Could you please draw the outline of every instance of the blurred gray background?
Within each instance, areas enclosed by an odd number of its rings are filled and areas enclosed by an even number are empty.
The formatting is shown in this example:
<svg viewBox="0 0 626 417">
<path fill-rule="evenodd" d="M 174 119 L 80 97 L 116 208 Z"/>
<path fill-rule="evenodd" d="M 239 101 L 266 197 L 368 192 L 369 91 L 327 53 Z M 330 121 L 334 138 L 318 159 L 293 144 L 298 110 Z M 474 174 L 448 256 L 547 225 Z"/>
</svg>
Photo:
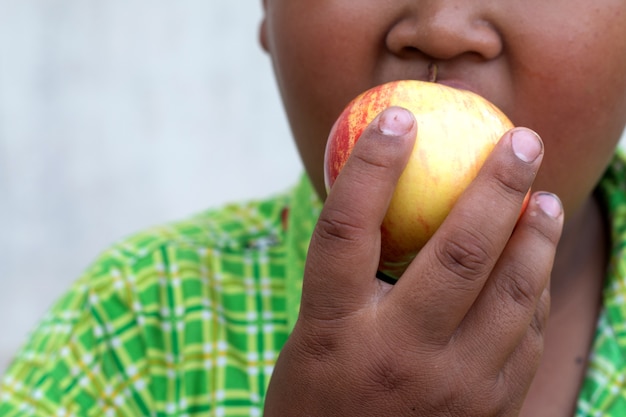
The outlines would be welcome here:
<svg viewBox="0 0 626 417">
<path fill-rule="evenodd" d="M 259 48 L 257 38 L 262 0 L 0 0 L 0 375 L 13 354 L 49 306 L 103 249 L 119 238 L 158 223 L 178 219 L 227 201 L 262 196 L 286 189 L 296 181 L 301 168 L 283 113 L 268 58 Z"/>
</svg>

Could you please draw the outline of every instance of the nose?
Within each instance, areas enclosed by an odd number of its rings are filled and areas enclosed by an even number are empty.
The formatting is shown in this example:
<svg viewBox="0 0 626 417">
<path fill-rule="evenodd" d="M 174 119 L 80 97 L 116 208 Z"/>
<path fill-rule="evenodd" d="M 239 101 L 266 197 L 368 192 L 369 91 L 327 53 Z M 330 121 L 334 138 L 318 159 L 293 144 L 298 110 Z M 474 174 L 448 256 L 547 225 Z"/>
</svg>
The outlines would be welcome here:
<svg viewBox="0 0 626 417">
<path fill-rule="evenodd" d="M 387 33 L 386 42 L 387 48 L 395 54 L 402 57 L 410 57 L 417 54 L 436 60 L 449 60 L 462 55 L 471 55 L 484 60 L 493 59 L 500 55 L 503 49 L 503 42 L 494 20 L 490 15 L 487 6 L 481 5 L 481 1 L 460 0 L 456 1 L 436 0 L 413 0 L 410 7 L 406 7 L 403 13 Z"/>
</svg>

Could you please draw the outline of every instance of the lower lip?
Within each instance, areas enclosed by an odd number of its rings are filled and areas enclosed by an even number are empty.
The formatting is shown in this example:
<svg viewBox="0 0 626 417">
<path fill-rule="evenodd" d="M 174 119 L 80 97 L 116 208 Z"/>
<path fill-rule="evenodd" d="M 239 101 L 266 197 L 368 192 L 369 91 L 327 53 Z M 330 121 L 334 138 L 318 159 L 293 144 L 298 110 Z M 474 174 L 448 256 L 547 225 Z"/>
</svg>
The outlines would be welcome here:
<svg viewBox="0 0 626 417">
<path fill-rule="evenodd" d="M 477 91 L 466 84 L 456 80 L 437 80 L 437 83 L 456 89 L 469 91 L 480 95 Z"/>
</svg>

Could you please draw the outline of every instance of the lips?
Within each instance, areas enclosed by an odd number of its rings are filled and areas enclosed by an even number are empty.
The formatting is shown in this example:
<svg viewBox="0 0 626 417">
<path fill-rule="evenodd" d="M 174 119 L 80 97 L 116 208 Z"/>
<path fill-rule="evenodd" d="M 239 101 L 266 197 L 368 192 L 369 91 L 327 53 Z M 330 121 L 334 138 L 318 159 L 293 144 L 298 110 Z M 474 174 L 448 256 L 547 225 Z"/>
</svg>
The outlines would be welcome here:
<svg viewBox="0 0 626 417">
<path fill-rule="evenodd" d="M 437 80 L 437 83 L 451 87 L 456 89 L 469 91 L 482 96 L 476 89 L 472 87 L 468 84 L 464 82 L 459 80 L 449 79 L 441 79 L 441 78 Z"/>
<path fill-rule="evenodd" d="M 445 63 L 433 63 L 426 65 L 427 64 L 412 67 L 412 72 L 407 71 L 407 67 L 403 72 L 387 73 L 385 79 L 379 80 L 379 84 L 392 81 L 407 80 L 427 81 L 436 83 L 460 90 L 469 91 L 482 97 L 497 105 L 501 102 L 502 95 L 495 92 L 489 87 L 497 84 L 492 82 L 492 75 L 486 71 L 480 70 L 477 68 L 467 68 L 451 67 Z M 414 71 L 419 68 L 419 72 Z"/>
</svg>

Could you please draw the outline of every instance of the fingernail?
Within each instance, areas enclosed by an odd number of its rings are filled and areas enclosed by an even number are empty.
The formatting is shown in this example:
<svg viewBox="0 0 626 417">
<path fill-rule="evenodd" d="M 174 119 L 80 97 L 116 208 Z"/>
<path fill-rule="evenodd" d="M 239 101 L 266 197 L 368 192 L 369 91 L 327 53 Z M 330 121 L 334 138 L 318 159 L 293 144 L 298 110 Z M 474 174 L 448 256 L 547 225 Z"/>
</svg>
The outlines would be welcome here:
<svg viewBox="0 0 626 417">
<path fill-rule="evenodd" d="M 414 116 L 407 110 L 400 107 L 390 107 L 381 113 L 379 118 L 378 127 L 381 133 L 387 136 L 400 136 L 409 132 L 413 126 L 414 122 Z"/>
<path fill-rule="evenodd" d="M 553 194 L 549 193 L 540 193 L 535 196 L 535 200 L 537 204 L 541 209 L 546 214 L 553 218 L 558 218 L 562 214 L 563 210 L 562 205 L 560 199 Z"/>
<path fill-rule="evenodd" d="M 543 145 L 538 135 L 530 130 L 516 130 L 512 136 L 512 145 L 515 155 L 521 160 L 528 163 L 535 161 L 542 152 Z"/>
</svg>

